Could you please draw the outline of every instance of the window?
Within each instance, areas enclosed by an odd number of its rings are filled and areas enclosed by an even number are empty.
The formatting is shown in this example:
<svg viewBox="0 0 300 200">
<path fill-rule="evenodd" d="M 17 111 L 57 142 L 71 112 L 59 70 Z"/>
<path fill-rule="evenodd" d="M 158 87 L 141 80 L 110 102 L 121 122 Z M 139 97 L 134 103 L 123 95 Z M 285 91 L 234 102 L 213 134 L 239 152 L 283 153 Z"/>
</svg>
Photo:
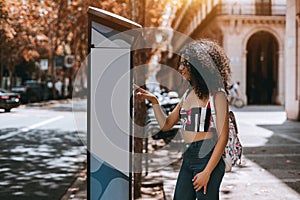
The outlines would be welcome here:
<svg viewBox="0 0 300 200">
<path fill-rule="evenodd" d="M 257 15 L 271 15 L 271 8 L 272 4 L 271 0 L 256 0 L 255 3 L 256 16 Z"/>
</svg>

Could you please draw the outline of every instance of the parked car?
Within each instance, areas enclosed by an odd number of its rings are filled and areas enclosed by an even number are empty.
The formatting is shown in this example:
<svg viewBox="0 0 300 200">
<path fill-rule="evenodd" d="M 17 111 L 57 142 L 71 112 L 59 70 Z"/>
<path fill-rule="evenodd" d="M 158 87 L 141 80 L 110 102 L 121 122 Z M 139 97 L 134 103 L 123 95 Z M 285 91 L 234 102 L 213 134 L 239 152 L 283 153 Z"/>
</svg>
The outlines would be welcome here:
<svg viewBox="0 0 300 200">
<path fill-rule="evenodd" d="M 20 104 L 20 96 L 19 94 L 10 92 L 4 89 L 0 88 L 0 108 L 5 110 L 5 112 L 10 112 L 11 109 L 14 108 L 18 107 Z"/>
<path fill-rule="evenodd" d="M 22 86 L 14 87 L 10 90 L 13 92 L 18 93 L 21 95 L 21 103 L 40 102 L 38 101 L 47 100 L 48 98 L 48 90 L 45 83 L 41 83 L 34 80 L 26 80 Z"/>
</svg>

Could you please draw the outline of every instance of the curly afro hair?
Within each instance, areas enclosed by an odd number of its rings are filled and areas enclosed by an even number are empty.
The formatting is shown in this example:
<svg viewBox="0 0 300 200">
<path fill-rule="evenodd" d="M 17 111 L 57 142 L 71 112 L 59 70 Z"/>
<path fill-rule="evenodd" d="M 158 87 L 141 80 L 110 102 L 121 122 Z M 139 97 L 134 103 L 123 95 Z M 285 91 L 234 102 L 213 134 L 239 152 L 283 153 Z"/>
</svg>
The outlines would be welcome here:
<svg viewBox="0 0 300 200">
<path fill-rule="evenodd" d="M 220 89 L 218 88 L 224 88 L 228 95 L 230 77 L 231 73 L 229 64 L 229 60 L 225 52 L 216 42 L 206 39 L 201 40 L 192 42 L 186 45 L 179 53 L 180 57 L 183 56 L 186 61 L 188 61 L 188 68 L 190 73 L 191 79 L 189 80 L 191 85 L 200 99 L 208 98 L 210 93 L 214 93 Z"/>
</svg>

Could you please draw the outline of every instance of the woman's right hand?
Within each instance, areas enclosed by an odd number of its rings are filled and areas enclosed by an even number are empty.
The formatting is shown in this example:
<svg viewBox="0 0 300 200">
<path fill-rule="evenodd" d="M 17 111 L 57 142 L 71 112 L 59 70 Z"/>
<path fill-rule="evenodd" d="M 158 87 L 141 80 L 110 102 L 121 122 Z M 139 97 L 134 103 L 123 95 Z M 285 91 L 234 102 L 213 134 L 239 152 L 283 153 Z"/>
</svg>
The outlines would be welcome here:
<svg viewBox="0 0 300 200">
<path fill-rule="evenodd" d="M 157 97 L 153 94 L 149 92 L 148 91 L 143 89 L 137 85 L 135 84 L 134 83 L 134 88 L 137 90 L 136 97 L 139 101 L 144 101 L 146 99 L 152 103 L 154 106 L 154 104 L 158 104 L 158 102 Z"/>
</svg>

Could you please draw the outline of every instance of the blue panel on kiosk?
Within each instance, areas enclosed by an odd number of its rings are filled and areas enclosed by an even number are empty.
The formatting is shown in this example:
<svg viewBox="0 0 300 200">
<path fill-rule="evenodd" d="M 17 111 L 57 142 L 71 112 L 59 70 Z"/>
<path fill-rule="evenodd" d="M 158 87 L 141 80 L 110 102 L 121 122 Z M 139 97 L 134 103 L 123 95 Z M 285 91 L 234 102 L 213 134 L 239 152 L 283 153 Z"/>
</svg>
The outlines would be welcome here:
<svg viewBox="0 0 300 200">
<path fill-rule="evenodd" d="M 100 160 L 102 159 L 97 159 L 95 155 L 91 154 L 90 157 L 91 167 L 90 165 L 91 170 L 90 177 L 90 189 L 92 200 L 96 200 L 127 199 L 129 195 L 129 177 L 114 168 L 107 163 Z"/>
</svg>

